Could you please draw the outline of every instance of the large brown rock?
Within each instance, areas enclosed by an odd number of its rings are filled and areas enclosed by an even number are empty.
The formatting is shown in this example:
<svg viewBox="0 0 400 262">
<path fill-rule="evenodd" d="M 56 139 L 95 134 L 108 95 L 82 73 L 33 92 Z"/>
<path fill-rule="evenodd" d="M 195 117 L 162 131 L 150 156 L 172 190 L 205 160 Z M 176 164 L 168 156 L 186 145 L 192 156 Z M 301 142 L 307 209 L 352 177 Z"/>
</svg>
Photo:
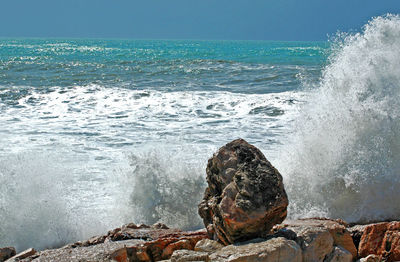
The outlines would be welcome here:
<svg viewBox="0 0 400 262">
<path fill-rule="evenodd" d="M 229 244 L 261 236 L 268 232 L 276 224 L 280 223 L 286 218 L 287 212 L 288 200 L 280 174 L 265 157 L 259 149 L 242 139 L 238 139 L 231 142 L 219 149 L 209 161 L 206 169 L 208 186 L 203 199 L 199 206 L 199 213 L 202 218 L 210 236 L 215 239 L 219 239 L 223 244 Z"/>
<path fill-rule="evenodd" d="M 400 261 L 400 221 L 395 221 L 393 222 L 387 222 L 372 224 L 365 226 L 363 230 L 358 249 L 359 257 L 366 257 L 371 254 L 378 255 L 382 260 L 390 262 L 391 261 Z"/>
</svg>

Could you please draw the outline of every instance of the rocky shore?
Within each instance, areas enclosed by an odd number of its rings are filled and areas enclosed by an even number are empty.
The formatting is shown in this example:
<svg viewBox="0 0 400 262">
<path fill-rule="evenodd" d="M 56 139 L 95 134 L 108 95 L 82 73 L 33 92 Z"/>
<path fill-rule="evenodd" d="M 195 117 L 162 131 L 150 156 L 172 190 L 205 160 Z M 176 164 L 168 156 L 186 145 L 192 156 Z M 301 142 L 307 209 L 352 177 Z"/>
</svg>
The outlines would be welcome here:
<svg viewBox="0 0 400 262">
<path fill-rule="evenodd" d="M 289 203 L 280 174 L 257 148 L 239 138 L 224 146 L 209 160 L 206 171 L 208 186 L 199 207 L 199 213 L 205 223 L 205 229 L 189 232 L 176 229 L 171 229 L 160 223 L 149 226 L 131 223 L 115 229 L 102 236 L 97 236 L 85 241 L 73 243 L 60 248 L 46 250 L 38 252 L 31 248 L 16 255 L 15 249 L 11 247 L 0 248 L 0 261 L 121 261 L 266 261 L 320 262 L 375 261 L 400 261 L 400 221 L 395 221 L 351 226 L 344 221 L 324 218 L 311 218 L 295 220 L 286 219 L 286 209 Z"/>
</svg>

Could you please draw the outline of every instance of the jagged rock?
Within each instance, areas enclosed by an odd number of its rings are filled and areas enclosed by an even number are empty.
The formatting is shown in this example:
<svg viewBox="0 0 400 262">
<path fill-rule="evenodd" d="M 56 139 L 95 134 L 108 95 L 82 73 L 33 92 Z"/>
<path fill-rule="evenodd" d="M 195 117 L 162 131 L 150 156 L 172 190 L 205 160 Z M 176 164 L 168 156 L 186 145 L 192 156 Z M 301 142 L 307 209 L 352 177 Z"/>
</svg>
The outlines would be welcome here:
<svg viewBox="0 0 400 262">
<path fill-rule="evenodd" d="M 306 254 L 313 254 L 312 249 L 317 247 L 319 245 L 326 246 L 325 251 L 319 254 L 319 261 L 324 254 L 327 255 L 332 251 L 333 245 L 336 246 L 342 247 L 351 253 L 354 260 L 357 256 L 357 251 L 350 233 L 347 229 L 347 224 L 341 220 L 333 220 L 322 218 L 313 218 L 309 219 L 288 220 L 281 224 L 274 227 L 275 235 L 280 234 L 287 238 L 296 240 L 302 247 L 306 256 L 309 256 Z M 318 245 L 316 241 L 322 241 Z M 332 246 L 331 244 L 331 237 L 333 241 Z M 326 232 L 329 232 L 330 238 Z"/>
<path fill-rule="evenodd" d="M 229 245 L 215 252 L 210 255 L 210 260 L 217 262 L 231 262 L 235 261 L 258 262 L 302 262 L 302 252 L 300 247 L 295 241 L 286 239 L 282 237 L 274 238 L 269 240 L 256 243 L 239 244 Z"/>
<path fill-rule="evenodd" d="M 216 241 L 208 239 L 204 239 L 197 242 L 197 243 L 194 249 L 195 251 L 206 252 L 211 253 L 216 251 L 224 247 L 223 245 Z"/>
<path fill-rule="evenodd" d="M 185 239 L 170 244 L 168 245 L 164 248 L 162 253 L 162 257 L 165 258 L 171 257 L 171 256 L 175 250 L 183 250 L 181 249 L 189 250 L 194 248 L 192 244 L 189 240 Z"/>
<path fill-rule="evenodd" d="M 342 247 L 335 247 L 332 253 L 328 255 L 324 262 L 349 262 L 353 261 L 353 257 L 351 253 L 347 250 Z"/>
<path fill-rule="evenodd" d="M 207 252 L 203 252 L 188 250 L 176 250 L 172 255 L 170 260 L 172 261 L 170 262 L 179 262 L 198 261 L 211 261 Z"/>
<path fill-rule="evenodd" d="M 20 261 L 29 257 L 35 256 L 37 252 L 35 249 L 31 248 L 28 249 L 23 251 L 19 253 L 7 260 L 5 261 L 9 262 Z"/>
<path fill-rule="evenodd" d="M 315 227 L 307 227 L 300 229 L 297 233 L 298 241 L 297 241 L 300 245 L 303 251 L 303 262 L 323 262 L 327 255 L 333 251 L 333 245 L 334 241 L 333 238 L 327 229 Z"/>
<path fill-rule="evenodd" d="M 227 244 L 233 243 L 261 236 L 268 232 L 276 224 L 280 223 L 286 218 L 287 212 L 288 199 L 282 181 L 282 177 L 279 173 L 264 156 L 262 152 L 242 139 L 238 139 L 231 142 L 221 148 L 209 161 L 206 169 L 208 186 L 205 192 L 203 200 L 199 206 L 199 213 L 203 220 L 209 234 L 210 238 L 219 239 L 222 243 Z"/>
<path fill-rule="evenodd" d="M 3 247 L 5 248 L 0 248 L 0 262 L 2 262 L 16 255 L 16 251 L 14 247 Z"/>
<path fill-rule="evenodd" d="M 40 262 L 74 262 L 89 261 L 106 262 L 112 261 L 129 262 L 128 247 L 139 246 L 146 242 L 142 240 L 133 239 L 135 240 L 127 240 L 114 242 L 112 241 L 91 246 L 79 246 L 74 248 L 66 247 L 57 249 L 47 250 L 40 252 L 38 257 L 37 257 L 32 260 L 22 260 L 23 262 L 27 261 Z"/>
<path fill-rule="evenodd" d="M 164 225 L 142 226 L 137 226 L 132 223 L 110 231 L 106 235 L 92 238 L 87 241 L 74 243 L 58 249 L 46 250 L 41 252 L 27 261 L 41 262 L 54 261 L 72 261 L 118 261 L 122 262 L 129 261 L 159 261 L 163 259 L 169 259 L 174 251 L 180 249 L 189 249 L 193 250 L 197 242 L 208 237 L 205 229 L 192 232 L 186 232 L 175 229 L 162 229 L 167 227 Z"/>
<path fill-rule="evenodd" d="M 358 250 L 359 254 L 359 257 L 366 257 L 371 254 L 377 255 L 383 260 L 388 262 L 400 260 L 400 221 L 395 221 L 393 222 L 386 222 L 367 225 L 364 228 L 360 241 Z"/>
</svg>

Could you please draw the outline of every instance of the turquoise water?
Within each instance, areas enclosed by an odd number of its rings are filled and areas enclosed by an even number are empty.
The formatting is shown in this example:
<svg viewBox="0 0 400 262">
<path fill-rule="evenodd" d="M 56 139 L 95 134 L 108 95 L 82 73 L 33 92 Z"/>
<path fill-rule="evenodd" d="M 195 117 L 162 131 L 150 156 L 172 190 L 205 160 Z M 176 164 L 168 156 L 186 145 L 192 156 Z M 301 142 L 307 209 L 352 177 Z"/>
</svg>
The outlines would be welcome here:
<svg viewBox="0 0 400 262">
<path fill-rule="evenodd" d="M 16 232 L 1 238 L 0 245 L 13 244 L 24 248 L 35 243 L 37 247 L 88 237 L 128 221 L 151 223 L 159 221 L 178 227 L 193 228 L 202 226 L 195 207 L 205 187 L 204 173 L 206 161 L 218 147 L 238 137 L 242 137 L 270 152 L 274 152 L 302 100 L 303 81 L 317 83 L 329 51 L 329 43 L 313 42 L 198 41 L 51 39 L 0 39 L 0 175 L 2 208 L 9 211 L 0 214 L 0 220 L 5 225 L 3 233 Z M 25 231 L 48 232 L 40 238 Z M 183 188 L 187 188 L 186 201 L 182 201 Z M 183 183 L 188 173 L 190 182 Z M 174 207 L 168 204 L 173 202 L 181 204 Z M 16 202 L 20 208 L 15 210 Z"/>
<path fill-rule="evenodd" d="M 290 202 L 288 212 L 289 218 L 325 216 L 355 222 L 399 218 L 400 165 L 400 19 L 397 15 L 372 19 L 359 34 L 347 35 L 333 42 L 178 41 L 144 40 L 0 39 L 0 224 L 0 246 L 15 246 L 19 249 L 34 247 L 40 249 L 90 237 L 127 222 L 144 223 L 162 222 L 174 227 L 193 229 L 203 227 L 196 210 L 205 189 L 205 167 L 208 159 L 220 146 L 240 137 L 257 146 L 282 174 Z"/>
</svg>

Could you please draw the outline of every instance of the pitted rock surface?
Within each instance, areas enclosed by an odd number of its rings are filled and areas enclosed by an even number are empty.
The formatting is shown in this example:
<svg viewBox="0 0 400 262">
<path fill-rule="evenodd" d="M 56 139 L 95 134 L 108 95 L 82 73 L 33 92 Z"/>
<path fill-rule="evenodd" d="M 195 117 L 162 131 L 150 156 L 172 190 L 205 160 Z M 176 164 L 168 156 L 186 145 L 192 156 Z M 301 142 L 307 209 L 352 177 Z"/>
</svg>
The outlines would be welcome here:
<svg viewBox="0 0 400 262">
<path fill-rule="evenodd" d="M 280 174 L 265 157 L 259 149 L 242 139 L 237 139 L 220 148 L 209 161 L 206 169 L 208 186 L 203 199 L 199 206 L 199 213 L 203 220 L 210 237 L 218 240 L 225 244 L 229 244 L 265 235 L 276 224 L 280 223 L 286 218 L 287 212 L 288 200 Z"/>
</svg>

